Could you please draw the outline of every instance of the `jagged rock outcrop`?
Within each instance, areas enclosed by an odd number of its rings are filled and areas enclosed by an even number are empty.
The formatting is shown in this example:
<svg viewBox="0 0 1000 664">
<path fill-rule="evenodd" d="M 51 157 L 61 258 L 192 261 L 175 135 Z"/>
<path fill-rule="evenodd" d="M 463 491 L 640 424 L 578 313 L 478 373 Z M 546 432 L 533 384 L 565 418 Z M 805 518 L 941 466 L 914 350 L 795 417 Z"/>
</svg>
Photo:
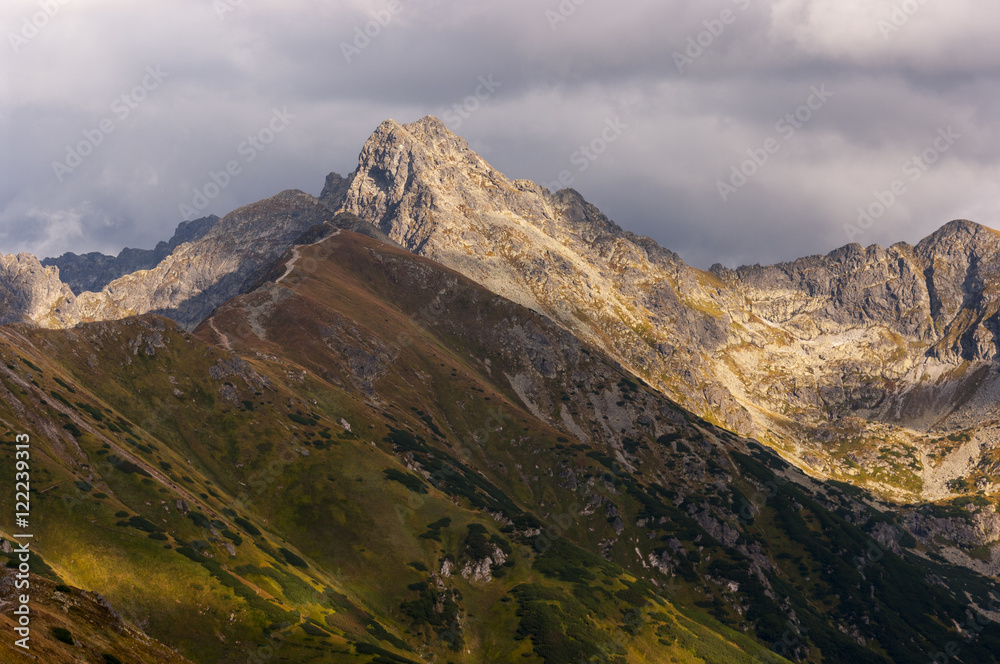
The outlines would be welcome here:
<svg viewBox="0 0 1000 664">
<path fill-rule="evenodd" d="M 315 198 L 300 191 L 288 190 L 268 199 L 239 208 L 218 221 L 206 235 L 196 242 L 183 244 L 154 268 L 130 274 L 113 281 L 100 293 L 85 292 L 78 297 L 81 315 L 93 319 L 109 319 L 150 312 L 161 313 L 190 328 L 194 327 L 216 307 L 254 284 L 293 243 L 303 233 L 313 225 L 322 223 L 331 215 Z"/>
<path fill-rule="evenodd" d="M 970 221 L 952 221 L 914 247 L 903 243 L 888 247 L 849 245 L 828 254 L 767 267 L 755 266 L 729 270 L 716 266 L 712 269 L 745 303 L 740 321 L 745 333 L 733 335 L 730 357 L 740 382 L 759 386 L 755 401 L 774 409 L 791 406 L 815 424 L 852 415 L 918 428 L 966 428 L 983 420 L 976 394 L 993 394 L 997 378 L 985 370 L 996 361 L 1000 234 Z"/>
<path fill-rule="evenodd" d="M 849 326 L 882 325 L 917 342 L 930 344 L 932 356 L 945 361 L 991 361 L 998 353 L 991 320 L 998 312 L 996 283 L 1000 277 L 1000 234 L 970 221 L 952 221 L 914 247 L 901 242 L 891 247 L 848 245 L 829 254 L 766 267 L 755 266 L 729 270 L 715 265 L 712 270 L 751 299 L 750 312 L 776 324 L 795 326 L 797 317 L 803 316 L 801 330 L 811 325 L 821 331 Z"/>
<path fill-rule="evenodd" d="M 210 217 L 181 224 L 170 241 L 158 243 L 156 250 L 123 250 L 117 259 L 92 253 L 82 256 L 67 253 L 57 259 L 45 259 L 54 265 L 46 267 L 28 253 L 4 257 L 0 270 L 4 271 L 0 294 L 0 321 L 29 321 L 46 327 L 68 327 L 84 321 L 115 319 L 152 312 L 163 314 L 193 330 L 212 310 L 232 297 L 250 289 L 271 272 L 279 258 L 296 242 L 311 243 L 329 231 L 316 230 L 323 225 L 357 231 L 391 244 L 396 244 L 374 226 L 348 213 L 336 214 L 314 197 L 297 190 L 288 190 L 268 199 L 239 208 L 222 218 Z M 102 283 L 117 272 L 128 271 L 108 281 L 102 290 L 83 290 L 74 296 L 74 288 L 60 280 L 59 264 L 66 266 L 76 287 Z M 328 184 L 340 177 L 331 173 Z"/>
<path fill-rule="evenodd" d="M 75 296 L 69 285 L 61 281 L 58 266 L 45 267 L 31 254 L 4 256 L 0 260 L 0 322 L 27 321 L 46 327 L 69 327 L 84 321 L 117 319 L 152 312 L 163 314 L 192 329 L 217 306 L 255 285 L 283 254 L 307 230 L 330 219 L 333 215 L 312 196 L 296 190 L 288 190 L 268 199 L 239 208 L 221 219 L 209 218 L 181 226 L 171 242 L 152 251 L 159 254 L 176 241 L 182 242 L 153 267 L 134 271 L 113 280 L 101 291 L 84 291 Z M 149 260 L 149 254 L 129 254 L 127 249 L 118 267 L 138 256 L 141 261 Z M 71 269 L 85 270 L 84 263 L 70 261 Z M 99 281 L 104 277 L 92 273 L 82 278 Z M 181 241 L 190 237 L 198 237 L 195 241 Z"/>
<path fill-rule="evenodd" d="M 170 251 L 156 265 L 118 277 L 100 291 L 73 292 L 59 281 L 59 273 L 26 255 L 3 258 L 2 321 L 26 320 L 52 327 L 151 312 L 163 313 L 191 329 L 231 297 L 282 275 L 290 246 L 315 242 L 341 227 L 397 245 L 451 267 L 500 295 L 548 316 L 574 335 L 600 347 L 636 375 L 701 416 L 736 432 L 759 437 L 817 475 L 842 478 L 889 492 L 947 494 L 953 481 L 965 477 L 970 485 L 1000 487 L 1000 429 L 993 431 L 1000 390 L 998 280 L 1000 276 L 1000 233 L 967 221 L 953 221 L 915 246 L 900 243 L 887 248 L 850 244 L 828 254 L 765 267 L 694 269 L 650 239 L 624 231 L 572 189 L 553 192 L 527 180 L 511 180 L 492 167 L 433 116 L 405 125 L 387 119 L 361 149 L 357 171 L 345 177 L 330 173 L 319 199 L 294 190 L 236 210 L 222 219 L 191 222 L 150 254 L 121 253 L 114 269 Z M 66 266 L 73 284 L 102 281 L 112 268 L 95 258 L 104 276 L 86 273 L 87 257 L 48 259 Z M 537 368 L 545 373 L 547 348 L 537 348 Z"/>
<path fill-rule="evenodd" d="M 693 369 L 709 362 L 708 353 L 726 339 L 727 315 L 705 295 L 703 284 L 714 281 L 713 276 L 687 267 L 678 257 L 650 240 L 624 231 L 571 189 L 554 193 L 528 180 L 510 180 L 483 160 L 436 118 L 429 117 L 405 126 L 390 120 L 382 123 L 362 149 L 359 166 L 344 199 L 343 208 L 371 222 L 405 248 L 454 268 L 503 296 L 549 316 L 582 337 L 603 347 L 639 374 L 656 383 L 670 383 L 670 391 L 703 413 L 713 409 L 730 429 L 749 430 L 752 424 L 747 411 L 728 393 L 704 382 L 705 372 Z"/>
<path fill-rule="evenodd" d="M 972 361 L 992 361 L 997 357 L 998 337 L 997 315 L 1000 307 L 1000 233 L 975 223 L 961 220 L 947 224 L 917 245 L 914 251 L 924 269 L 930 301 L 931 313 L 939 339 L 933 350 L 934 355 Z"/>
<path fill-rule="evenodd" d="M 101 291 L 112 281 L 135 271 L 153 268 L 182 244 L 189 242 L 195 242 L 205 236 L 220 219 L 216 215 L 210 216 L 180 223 L 169 241 L 161 241 L 151 250 L 125 248 L 115 257 L 95 252 L 79 255 L 69 252 L 55 258 L 46 258 L 41 261 L 42 265 L 58 267 L 61 279 L 77 294 L 87 291 Z"/>
<path fill-rule="evenodd" d="M 902 243 L 888 247 L 849 245 L 832 252 L 776 266 L 698 271 L 651 240 L 625 232 L 572 190 L 551 192 L 531 182 L 508 179 L 484 161 L 434 117 L 407 124 L 385 121 L 364 146 L 354 178 L 331 178 L 327 188 L 338 200 L 344 187 L 342 209 L 368 220 L 404 247 L 456 269 L 499 294 L 549 316 L 575 334 L 602 347 L 638 375 L 698 413 L 733 430 L 763 438 L 816 473 L 852 479 L 879 489 L 917 491 L 941 464 L 937 456 L 953 453 L 919 431 L 975 427 L 992 418 L 989 406 L 1000 393 L 1000 370 L 992 367 L 997 354 L 997 277 L 1000 273 L 1000 234 L 966 220 L 950 223 L 914 247 Z M 831 440 L 848 440 L 855 449 L 830 454 Z"/>
<path fill-rule="evenodd" d="M 29 320 L 43 327 L 58 328 L 73 324 L 79 319 L 75 297 L 70 288 L 60 280 L 58 267 L 44 267 L 35 256 L 27 253 L 0 255 L 0 324 Z"/>
<path fill-rule="evenodd" d="M 323 189 L 319 197 L 319 202 L 330 210 L 334 212 L 338 211 L 342 206 L 347 193 L 354 178 L 354 173 L 350 174 L 345 178 L 334 171 L 327 175 Z"/>
</svg>

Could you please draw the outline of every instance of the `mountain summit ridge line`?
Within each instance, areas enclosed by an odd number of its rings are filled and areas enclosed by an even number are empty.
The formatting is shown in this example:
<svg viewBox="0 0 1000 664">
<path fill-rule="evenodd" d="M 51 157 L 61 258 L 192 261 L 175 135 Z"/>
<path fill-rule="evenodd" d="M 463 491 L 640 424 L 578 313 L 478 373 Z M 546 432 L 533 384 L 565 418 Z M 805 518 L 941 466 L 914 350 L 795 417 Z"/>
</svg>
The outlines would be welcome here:
<svg viewBox="0 0 1000 664">
<path fill-rule="evenodd" d="M 49 328 L 152 312 L 163 313 L 191 330 L 218 306 L 256 284 L 309 227 L 350 219 L 354 230 L 370 224 L 371 233 L 460 272 L 498 294 L 549 317 L 582 339 L 597 345 L 637 375 L 700 416 L 736 432 L 757 437 L 818 476 L 857 480 L 857 473 L 876 490 L 899 497 L 948 494 L 926 459 L 896 466 L 860 453 L 831 454 L 825 442 L 847 430 L 860 439 L 876 435 L 901 454 L 910 447 L 926 450 L 935 430 L 971 430 L 987 422 L 989 395 L 999 391 L 997 301 L 990 286 L 1000 277 L 1000 233 L 966 220 L 951 221 L 915 245 L 845 245 L 828 253 L 763 267 L 696 269 L 651 239 L 622 229 L 571 188 L 553 192 L 529 180 L 511 179 L 496 170 L 434 116 L 408 124 L 384 120 L 363 145 L 356 171 L 345 178 L 331 172 L 318 199 L 294 189 L 237 209 L 216 222 L 203 236 L 180 245 L 154 267 L 118 277 L 99 292 L 72 293 L 55 272 L 29 255 L 2 259 L 7 291 L 0 300 L 0 322 L 26 320 Z M 993 466 L 976 468 L 985 478 Z"/>
</svg>

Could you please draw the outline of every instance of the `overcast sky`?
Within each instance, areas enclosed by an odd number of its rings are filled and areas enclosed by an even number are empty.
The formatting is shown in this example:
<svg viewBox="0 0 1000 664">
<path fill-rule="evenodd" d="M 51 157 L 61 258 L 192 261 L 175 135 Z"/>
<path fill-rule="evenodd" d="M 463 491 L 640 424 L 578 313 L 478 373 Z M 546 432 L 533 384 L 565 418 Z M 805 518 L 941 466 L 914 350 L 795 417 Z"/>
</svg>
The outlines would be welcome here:
<svg viewBox="0 0 1000 664">
<path fill-rule="evenodd" d="M 828 251 L 847 243 L 915 242 L 952 218 L 966 218 L 999 228 L 1000 73 L 1000 6 L 967 0 L 746 0 L 614 2 L 607 0 L 343 0 L 3 0 L 0 117 L 0 253 L 30 251 L 42 257 L 69 251 L 117 253 L 123 246 L 151 247 L 192 214 L 220 214 L 292 187 L 317 195 L 328 172 L 350 173 L 365 140 L 386 117 L 405 122 L 436 114 L 503 173 L 549 185 L 561 177 L 627 230 L 652 237 L 694 265 L 770 263 Z M 235 175 L 219 175 L 233 161 Z"/>
</svg>

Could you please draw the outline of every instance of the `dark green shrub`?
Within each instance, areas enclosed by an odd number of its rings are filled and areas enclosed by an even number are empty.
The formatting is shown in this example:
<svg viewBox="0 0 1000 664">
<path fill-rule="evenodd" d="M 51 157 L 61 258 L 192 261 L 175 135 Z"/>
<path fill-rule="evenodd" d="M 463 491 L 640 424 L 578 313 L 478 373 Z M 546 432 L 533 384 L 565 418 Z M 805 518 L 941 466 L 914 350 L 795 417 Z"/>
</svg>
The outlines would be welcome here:
<svg viewBox="0 0 1000 664">
<path fill-rule="evenodd" d="M 237 525 L 250 535 L 256 537 L 262 535 L 261 531 L 250 522 L 244 518 L 240 517 L 235 517 L 234 520 Z"/>
<path fill-rule="evenodd" d="M 54 627 L 51 631 L 53 637 L 59 641 L 71 645 L 76 645 L 69 630 L 61 627 Z"/>
<path fill-rule="evenodd" d="M 428 493 L 427 487 L 423 481 L 411 473 L 406 473 L 394 468 L 383 470 L 387 479 L 401 483 L 412 492 L 424 494 Z"/>
<path fill-rule="evenodd" d="M 288 563 L 294 566 L 302 568 L 308 568 L 308 564 L 301 558 L 294 553 L 285 548 L 279 548 L 279 551 Z"/>
</svg>

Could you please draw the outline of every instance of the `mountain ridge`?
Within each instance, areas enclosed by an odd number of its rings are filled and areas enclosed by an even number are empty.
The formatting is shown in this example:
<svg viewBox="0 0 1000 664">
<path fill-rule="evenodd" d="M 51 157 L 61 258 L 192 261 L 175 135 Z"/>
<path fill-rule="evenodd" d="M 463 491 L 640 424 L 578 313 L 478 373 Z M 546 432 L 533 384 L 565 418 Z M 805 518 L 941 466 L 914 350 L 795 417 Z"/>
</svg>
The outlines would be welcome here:
<svg viewBox="0 0 1000 664">
<path fill-rule="evenodd" d="M 155 248 L 149 250 L 129 248 L 123 248 L 116 257 L 95 252 L 79 255 L 67 252 L 58 257 L 47 257 L 40 261 L 42 265 L 59 267 L 61 279 L 69 285 L 74 294 L 78 295 L 86 291 L 102 291 L 109 282 L 136 271 L 153 268 L 183 243 L 198 241 L 219 221 L 219 217 L 212 215 L 205 217 L 180 223 L 169 240 L 157 242 Z"/>
<path fill-rule="evenodd" d="M 236 664 L 279 647 L 287 661 L 357 664 L 428 662 L 574 664 L 582 660 L 745 662 L 912 662 L 924 661 L 961 633 L 949 626 L 996 616 L 988 562 L 976 573 L 944 558 L 978 552 L 980 529 L 1000 529 L 993 511 L 980 502 L 893 509 L 849 485 L 816 481 L 756 443 L 700 419 L 626 371 L 619 362 L 550 319 L 501 297 L 444 265 L 356 233 L 319 228 L 320 235 L 282 255 L 259 285 L 222 305 L 192 333 L 155 313 L 52 331 L 22 324 L 0 327 L 0 426 L 31 432 L 36 445 L 37 541 L 53 584 L 99 592 L 154 638 L 202 664 Z M 1000 632 L 987 625 L 962 651 L 968 662 L 991 662 Z M 70 614 L 63 624 L 89 646 L 90 629 Z M 13 446 L 2 445 L 0 469 L 13 462 Z"/>
<path fill-rule="evenodd" d="M 8 304 L 11 317 L 37 316 L 56 330 L 18 321 L 0 327 L 0 471 L 13 473 L 13 431 L 31 431 L 38 544 L 37 573 L 63 589 L 42 595 L 47 621 L 60 614 L 60 594 L 96 591 L 147 635 L 201 664 L 236 664 L 281 647 L 277 661 L 365 664 L 626 661 L 783 662 L 922 662 L 961 639 L 964 660 L 991 663 L 1000 645 L 996 592 L 1000 561 L 1000 516 L 992 480 L 1000 471 L 996 362 L 974 336 L 992 323 L 993 235 L 957 222 L 929 242 L 884 248 L 853 246 L 786 265 L 699 271 L 651 240 L 624 231 L 574 190 L 553 191 L 497 172 L 436 119 L 405 125 L 386 121 L 365 145 L 353 175 L 329 174 L 319 199 L 293 189 L 231 212 L 199 240 L 180 245 L 154 268 L 123 276 L 103 291 L 69 298 L 56 270 L 25 254 L 0 266 L 49 288 Z M 69 613 L 63 623 L 92 655 L 125 652 L 133 643 L 94 641 L 94 628 Z M 10 527 L 0 520 L 0 555 L 9 555 Z"/>
<path fill-rule="evenodd" d="M 408 125 L 384 122 L 364 146 L 342 208 L 368 220 L 410 250 L 448 265 L 499 293 L 546 315 L 611 353 L 637 374 L 707 418 L 738 432 L 763 438 L 801 465 L 807 455 L 821 460 L 811 472 L 857 481 L 850 464 L 821 450 L 809 439 L 825 439 L 845 426 L 864 437 L 882 437 L 886 418 L 892 447 L 905 455 L 909 447 L 926 448 L 933 427 L 968 427 L 962 407 L 976 391 L 994 389 L 982 381 L 982 370 L 996 358 L 996 338 L 991 329 L 997 309 L 989 290 L 975 287 L 977 281 L 989 282 L 998 271 L 997 233 L 968 221 L 952 221 L 914 246 L 900 242 L 890 247 L 847 245 L 826 254 L 774 266 L 702 272 L 653 242 L 622 230 L 571 190 L 551 192 L 530 182 L 510 180 L 487 165 L 437 119 L 429 116 Z M 923 480 L 933 474 L 927 462 L 920 460 L 902 466 L 873 461 L 871 487 L 899 495 L 921 493 Z M 989 462 L 971 470 L 975 482 L 994 474 Z M 917 403 L 937 403 L 930 415 L 917 414 Z M 791 404 L 782 398 L 787 384 L 793 384 Z M 801 379 L 812 375 L 818 379 L 806 386 Z M 942 389 L 927 383 L 944 380 Z"/>
<path fill-rule="evenodd" d="M 252 288 L 309 227 L 319 224 L 346 225 L 444 264 L 501 295 L 546 316 L 612 355 L 633 373 L 698 414 L 733 431 L 762 439 L 812 474 L 859 483 L 902 500 L 917 496 L 944 497 L 952 480 L 1000 490 L 1000 450 L 994 442 L 990 395 L 1000 392 L 997 352 L 999 303 L 993 295 L 1000 275 L 1000 233 L 966 220 L 951 221 L 915 245 L 846 245 L 825 254 L 774 265 L 698 270 L 652 240 L 624 230 L 572 189 L 552 192 L 530 181 L 510 179 L 492 167 L 438 119 L 430 115 L 408 125 L 386 119 L 360 150 L 358 168 L 346 177 L 329 173 L 319 199 L 298 191 L 285 192 L 227 214 L 197 241 L 179 246 L 154 268 L 120 277 L 101 292 L 75 295 L 29 257 L 5 258 L 9 282 L 4 320 L 28 320 L 50 328 L 158 311 L 192 328 L 231 297 Z M 936 441 L 957 431 L 982 439 L 973 466 L 952 469 L 956 476 L 941 480 L 945 457 L 956 451 Z M 907 461 L 895 463 L 871 454 L 875 441 Z M 856 441 L 830 449 L 831 439 Z"/>
</svg>

